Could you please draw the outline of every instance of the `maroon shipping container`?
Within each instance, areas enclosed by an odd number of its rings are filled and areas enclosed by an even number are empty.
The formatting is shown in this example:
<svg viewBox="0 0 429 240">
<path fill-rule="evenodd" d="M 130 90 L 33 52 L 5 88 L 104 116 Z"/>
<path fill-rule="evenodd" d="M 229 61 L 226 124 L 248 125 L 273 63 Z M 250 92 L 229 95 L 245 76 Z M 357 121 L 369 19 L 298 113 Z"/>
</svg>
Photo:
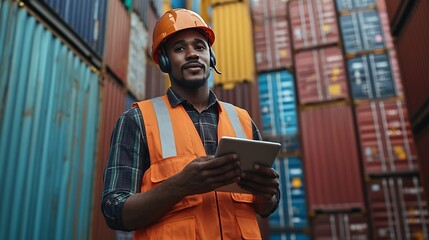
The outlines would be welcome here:
<svg viewBox="0 0 429 240">
<path fill-rule="evenodd" d="M 332 106 L 325 106 L 305 109 L 300 112 L 302 140 L 303 144 L 305 173 L 307 185 L 309 211 L 321 211 L 338 210 L 347 211 L 351 209 L 358 210 L 363 210 L 365 207 L 363 196 L 363 188 L 358 156 L 357 144 L 351 107 L 346 105 L 336 105 Z"/>
<path fill-rule="evenodd" d="M 373 232 L 375 238 L 380 240 L 389 239 L 428 239 L 429 219 L 427 206 L 423 190 L 416 175 L 404 177 L 392 177 L 373 179 L 367 185 L 374 228 Z"/>
<path fill-rule="evenodd" d="M 263 20 L 267 18 L 280 17 L 285 17 L 287 14 L 287 5 L 288 0 L 254 0 L 252 1 L 251 2 L 251 7 L 252 17 L 254 21 L 258 22 Z"/>
<path fill-rule="evenodd" d="M 340 213 L 336 214 L 327 214 L 316 216 L 312 221 L 311 225 L 313 233 L 313 240 L 331 240 L 335 239 L 342 240 L 349 240 L 353 239 L 360 240 L 364 240 L 369 239 L 368 230 L 368 221 L 366 217 L 360 214 L 346 213 Z"/>
<path fill-rule="evenodd" d="M 148 58 L 152 59 L 151 55 L 153 39 L 153 31 L 155 27 L 156 23 L 158 19 L 156 14 L 153 8 L 149 7 L 146 11 L 147 11 L 148 29 L 147 28 L 148 38 L 148 43 L 147 48 L 148 54 L 150 57 Z"/>
<path fill-rule="evenodd" d="M 92 239 L 115 239 L 115 232 L 108 227 L 100 210 L 104 171 L 110 148 L 110 141 L 113 128 L 120 115 L 125 111 L 126 90 L 113 76 L 106 74 L 103 81 L 102 100 L 102 105 L 100 115 L 100 121 L 98 150 L 94 176 L 94 191 L 92 209 Z"/>
<path fill-rule="evenodd" d="M 428 191 L 429 193 L 429 162 L 428 158 L 429 154 L 429 127 L 426 127 L 426 129 L 415 136 L 417 149 L 419 156 L 421 156 L 420 161 L 420 170 L 422 182 L 423 187 L 424 186 L 426 194 Z"/>
<path fill-rule="evenodd" d="M 384 1 L 386 6 L 386 10 L 389 14 L 389 21 L 392 22 L 396 14 L 397 14 L 402 3 L 406 1 L 402 0 L 379 0 L 379 2 L 382 1 Z"/>
<path fill-rule="evenodd" d="M 356 106 L 356 117 L 357 117 L 362 155 L 366 173 L 385 173 L 399 171 L 418 170 L 418 165 L 415 147 L 405 104 L 400 100 L 386 100 L 384 101 L 378 100 L 362 103 Z"/>
<path fill-rule="evenodd" d="M 333 0 L 298 0 L 289 2 L 288 14 L 290 17 L 290 21 L 292 29 L 294 49 L 299 49 L 319 46 L 328 44 L 337 43 L 339 40 L 339 35 L 336 12 Z"/>
<path fill-rule="evenodd" d="M 146 82 L 145 80 L 146 86 L 145 91 L 146 91 L 145 95 L 146 99 L 148 99 L 160 96 L 166 94 L 168 77 L 160 70 L 158 65 L 152 60 L 148 60 L 146 66 Z"/>
<path fill-rule="evenodd" d="M 300 52 L 295 55 L 296 76 L 297 80 L 299 98 L 299 102 L 301 105 L 313 103 L 317 103 L 342 99 L 350 99 L 349 94 L 346 76 L 342 51 L 339 47 L 328 47 L 313 50 Z"/>
<path fill-rule="evenodd" d="M 128 66 L 128 60 L 130 36 L 130 17 L 126 9 L 120 0 L 109 0 L 109 9 L 108 13 L 107 26 L 105 60 L 105 64 L 121 81 L 126 82 Z"/>
<path fill-rule="evenodd" d="M 261 128 L 260 112 L 259 101 L 259 93 L 258 88 L 256 82 L 243 82 L 234 84 L 233 88 L 229 89 L 225 89 L 222 85 L 216 85 L 213 89 L 218 99 L 222 101 L 231 103 L 248 111 L 253 120 L 260 130 Z"/>
<path fill-rule="evenodd" d="M 290 68 L 292 64 L 291 46 L 287 19 L 284 17 L 275 17 L 273 18 L 267 18 L 261 21 L 255 22 L 253 24 L 253 30 L 255 53 L 256 68 L 258 72 L 265 71 L 270 71 L 288 68 Z"/>
</svg>

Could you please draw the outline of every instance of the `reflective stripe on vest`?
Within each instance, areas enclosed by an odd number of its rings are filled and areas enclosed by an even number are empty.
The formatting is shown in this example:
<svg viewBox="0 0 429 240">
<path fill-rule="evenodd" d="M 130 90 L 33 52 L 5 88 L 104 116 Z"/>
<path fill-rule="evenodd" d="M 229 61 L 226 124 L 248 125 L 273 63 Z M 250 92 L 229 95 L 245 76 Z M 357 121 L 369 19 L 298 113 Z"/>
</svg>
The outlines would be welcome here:
<svg viewBox="0 0 429 240">
<path fill-rule="evenodd" d="M 152 103 L 156 114 L 156 118 L 158 123 L 159 129 L 162 152 L 163 158 L 169 158 L 167 157 L 177 156 L 174 134 L 170 116 L 167 107 L 161 96 L 150 100 Z M 246 135 L 242 127 L 235 107 L 231 104 L 223 102 L 220 102 L 226 111 L 231 123 L 238 138 L 246 138 Z"/>
</svg>

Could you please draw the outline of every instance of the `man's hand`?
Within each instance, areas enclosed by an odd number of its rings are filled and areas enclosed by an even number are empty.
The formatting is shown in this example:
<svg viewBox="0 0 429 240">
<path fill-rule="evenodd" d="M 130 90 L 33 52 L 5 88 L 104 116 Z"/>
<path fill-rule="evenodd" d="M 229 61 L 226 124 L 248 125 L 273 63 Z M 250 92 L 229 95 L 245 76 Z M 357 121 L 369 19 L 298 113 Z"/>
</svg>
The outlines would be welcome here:
<svg viewBox="0 0 429 240">
<path fill-rule="evenodd" d="M 279 185 L 279 175 L 273 168 L 259 164 L 255 164 L 253 170 L 244 172 L 241 175 L 240 181 L 238 183 L 240 187 L 250 192 L 256 196 L 268 199 L 270 199 L 277 193 Z"/>
<path fill-rule="evenodd" d="M 210 192 L 222 186 L 236 182 L 240 179 L 240 174 L 241 172 L 237 154 L 230 154 L 224 156 L 215 158 L 213 157 L 201 157 L 194 160 L 187 165 L 183 170 L 173 177 L 178 187 L 178 191 L 182 191 L 184 196 Z"/>
</svg>

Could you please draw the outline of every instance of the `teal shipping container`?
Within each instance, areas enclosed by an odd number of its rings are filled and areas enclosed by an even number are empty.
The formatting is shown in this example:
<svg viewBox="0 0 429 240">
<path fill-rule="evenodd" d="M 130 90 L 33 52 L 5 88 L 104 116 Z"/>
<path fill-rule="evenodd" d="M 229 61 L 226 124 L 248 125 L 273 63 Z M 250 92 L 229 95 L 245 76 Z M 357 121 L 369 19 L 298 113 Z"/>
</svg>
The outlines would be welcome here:
<svg viewBox="0 0 429 240">
<path fill-rule="evenodd" d="M 294 233 L 274 233 L 270 235 L 269 240 L 310 240 L 309 236 L 304 234 Z"/>
<path fill-rule="evenodd" d="M 258 77 L 262 125 L 262 129 L 261 129 L 264 139 L 277 141 L 281 141 L 282 145 L 282 152 L 295 151 L 299 149 L 298 130 L 297 109 L 296 96 L 293 77 L 289 71 L 284 70 L 282 71 L 269 72 L 259 74 Z"/>
<path fill-rule="evenodd" d="M 2 190 L 0 210 L 0 239 L 89 239 L 93 182 L 93 176 L 96 148 L 99 101 L 99 76 L 94 72 L 64 44 L 15 2 L 9 1 L 0 1 L 0 108 L 0 186 Z"/>
</svg>

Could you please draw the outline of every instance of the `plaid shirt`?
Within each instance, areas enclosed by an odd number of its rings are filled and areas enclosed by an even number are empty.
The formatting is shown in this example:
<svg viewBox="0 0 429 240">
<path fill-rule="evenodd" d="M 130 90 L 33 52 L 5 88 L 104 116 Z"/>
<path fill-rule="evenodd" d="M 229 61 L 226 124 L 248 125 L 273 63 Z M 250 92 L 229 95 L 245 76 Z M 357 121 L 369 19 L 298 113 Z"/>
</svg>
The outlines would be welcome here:
<svg viewBox="0 0 429 240">
<path fill-rule="evenodd" d="M 121 230 L 126 230 L 122 224 L 122 209 L 124 204 L 128 197 L 135 193 L 140 193 L 143 175 L 150 165 L 150 159 L 142 113 L 137 106 L 125 112 L 120 116 L 112 133 L 109 155 L 104 175 L 104 187 L 102 195 L 102 211 L 105 217 L 107 223 L 111 228 Z M 218 101 L 214 93 L 210 90 L 209 99 L 209 104 L 206 110 L 199 112 L 188 101 L 177 95 L 169 88 L 167 94 L 168 99 L 171 106 L 175 107 L 182 104 L 192 120 L 199 135 L 206 151 L 207 155 L 214 155 L 218 144 L 217 128 L 218 124 Z M 260 133 L 252 121 L 253 129 L 253 139 L 257 140 L 261 139 Z"/>
</svg>

